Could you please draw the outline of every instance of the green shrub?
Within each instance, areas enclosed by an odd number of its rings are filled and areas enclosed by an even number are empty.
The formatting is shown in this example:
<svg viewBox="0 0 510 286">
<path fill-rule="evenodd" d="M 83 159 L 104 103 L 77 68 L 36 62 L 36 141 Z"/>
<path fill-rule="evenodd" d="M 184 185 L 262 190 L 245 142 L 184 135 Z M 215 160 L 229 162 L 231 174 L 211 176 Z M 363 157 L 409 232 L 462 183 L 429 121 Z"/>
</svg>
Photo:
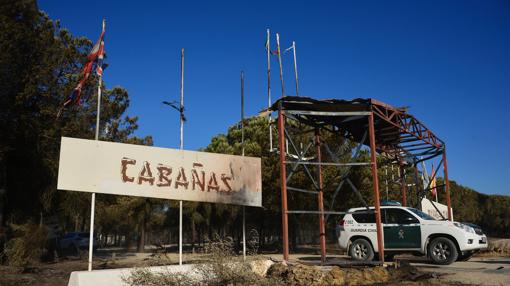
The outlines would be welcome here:
<svg viewBox="0 0 510 286">
<path fill-rule="evenodd" d="M 21 267 L 25 268 L 34 263 L 39 261 L 44 247 L 46 236 L 46 231 L 38 225 L 29 222 L 24 224 L 18 225 L 13 224 L 9 225 L 13 236 L 5 245 L 4 253 L 3 253 L 7 260 L 7 262 L 10 266 Z"/>
</svg>

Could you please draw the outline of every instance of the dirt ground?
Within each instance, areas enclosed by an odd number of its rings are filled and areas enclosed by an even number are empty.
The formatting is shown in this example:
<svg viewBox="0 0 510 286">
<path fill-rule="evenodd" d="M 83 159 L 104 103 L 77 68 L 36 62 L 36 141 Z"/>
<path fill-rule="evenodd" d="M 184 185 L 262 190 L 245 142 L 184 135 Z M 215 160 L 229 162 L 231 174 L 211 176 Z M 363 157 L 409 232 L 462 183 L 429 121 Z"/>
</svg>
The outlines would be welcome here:
<svg viewBox="0 0 510 286">
<path fill-rule="evenodd" d="M 312 265 L 320 265 L 320 256 L 314 251 L 304 251 L 306 254 L 292 254 L 290 260 L 292 267 L 286 269 L 280 268 L 276 270 L 277 275 L 285 276 L 290 285 L 306 285 L 310 283 L 296 282 L 295 277 L 301 277 L 298 279 L 313 279 L 316 275 L 315 270 L 326 271 L 329 276 L 323 279 L 343 279 L 345 285 L 480 285 L 484 286 L 501 285 L 510 285 L 510 256 L 506 249 L 510 240 L 502 240 L 500 248 L 496 247 L 489 252 L 477 256 L 466 262 L 457 262 L 447 266 L 439 266 L 431 264 L 423 258 L 411 256 L 397 256 L 394 263 L 389 263 L 384 267 L 349 267 L 349 260 L 347 256 L 338 254 L 328 255 L 330 266 L 317 267 Z M 40 264 L 22 271 L 12 267 L 0 266 L 0 286 L 11 286 L 18 285 L 29 286 L 33 285 L 54 286 L 62 286 L 67 285 L 70 273 L 76 271 L 87 269 L 86 254 L 81 259 L 77 257 L 62 259 L 57 263 Z M 178 257 L 176 253 L 154 255 L 149 253 L 127 253 L 120 250 L 111 249 L 107 251 L 99 251 L 94 257 L 94 269 L 104 269 L 176 264 Z M 185 263 L 193 263 L 200 261 L 200 255 L 184 254 Z M 266 254 L 265 257 L 277 261 L 282 259 L 280 254 Z M 335 262 L 342 267 L 335 266 Z M 395 264 L 399 265 L 398 269 Z"/>
<path fill-rule="evenodd" d="M 483 257 L 475 257 L 466 262 L 457 262 L 451 265 L 445 266 L 439 266 L 426 263 L 413 263 L 419 270 L 427 272 L 434 272 L 443 274 L 439 278 L 441 281 L 456 282 L 467 284 L 490 286 L 494 285 L 498 286 L 503 285 L 510 285 L 510 257 L 500 257 L 496 256 L 490 257 Z"/>
</svg>

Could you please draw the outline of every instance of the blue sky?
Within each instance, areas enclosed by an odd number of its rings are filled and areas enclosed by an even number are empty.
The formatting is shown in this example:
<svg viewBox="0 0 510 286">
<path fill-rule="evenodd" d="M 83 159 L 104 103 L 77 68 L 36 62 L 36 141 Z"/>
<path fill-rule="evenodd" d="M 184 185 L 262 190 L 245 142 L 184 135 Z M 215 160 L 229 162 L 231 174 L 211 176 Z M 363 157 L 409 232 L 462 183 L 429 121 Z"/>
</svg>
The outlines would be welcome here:
<svg viewBox="0 0 510 286">
<path fill-rule="evenodd" d="M 185 47 L 185 99 L 188 121 L 185 127 L 185 148 L 194 150 L 207 145 L 211 137 L 225 130 L 239 118 L 239 72 L 244 69 L 246 76 L 246 114 L 255 114 L 267 105 L 266 62 L 264 47 L 266 28 L 281 34 L 282 47 L 290 46 L 292 40 L 296 40 L 300 83 L 300 94 L 317 98 L 375 98 L 397 106 L 410 106 L 410 111 L 447 143 L 449 178 L 485 193 L 510 194 L 510 165 L 508 108 L 510 104 L 510 1 L 209 1 L 49 1 L 39 1 L 39 7 L 76 35 L 88 37 L 95 41 L 99 35 L 101 19 L 106 17 L 107 27 L 105 46 L 109 57 L 104 79 L 108 87 L 119 85 L 129 90 L 131 102 L 128 114 L 140 116 L 139 135 L 152 135 L 156 146 L 178 148 L 178 115 L 163 106 L 161 100 L 178 100 L 180 77 L 180 49 Z M 283 59 L 286 89 L 294 94 L 292 59 L 289 53 Z M 273 58 L 273 96 L 280 96 L 277 63 Z"/>
</svg>

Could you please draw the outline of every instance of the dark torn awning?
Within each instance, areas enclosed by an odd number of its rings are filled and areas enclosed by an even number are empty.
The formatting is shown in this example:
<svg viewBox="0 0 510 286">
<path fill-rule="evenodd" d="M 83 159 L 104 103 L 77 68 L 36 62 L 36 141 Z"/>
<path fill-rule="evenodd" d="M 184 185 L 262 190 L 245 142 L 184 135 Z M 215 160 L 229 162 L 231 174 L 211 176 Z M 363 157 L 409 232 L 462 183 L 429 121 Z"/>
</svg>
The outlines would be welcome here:
<svg viewBox="0 0 510 286">
<path fill-rule="evenodd" d="M 398 108 L 374 99 L 360 99 L 346 100 L 336 99 L 318 100 L 305 97 L 287 96 L 276 101 L 268 110 L 277 112 L 280 106 L 286 117 L 291 117 L 305 124 L 317 127 L 325 128 L 329 126 L 347 133 L 354 141 L 368 145 L 368 140 L 361 142 L 368 127 L 367 117 L 372 111 L 374 115 L 375 139 L 378 152 L 383 153 L 392 158 L 406 161 L 411 160 L 415 162 L 432 158 L 442 154 L 444 147 L 444 142 L 438 138 L 435 134 L 417 119 L 403 108 Z"/>
</svg>

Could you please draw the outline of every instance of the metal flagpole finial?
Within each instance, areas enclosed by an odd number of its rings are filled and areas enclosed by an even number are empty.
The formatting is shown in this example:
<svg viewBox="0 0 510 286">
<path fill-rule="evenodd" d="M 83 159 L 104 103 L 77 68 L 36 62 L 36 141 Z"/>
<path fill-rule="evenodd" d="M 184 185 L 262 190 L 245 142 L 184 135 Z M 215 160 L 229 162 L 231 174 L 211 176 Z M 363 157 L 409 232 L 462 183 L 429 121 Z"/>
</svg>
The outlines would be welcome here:
<svg viewBox="0 0 510 286">
<path fill-rule="evenodd" d="M 106 26 L 106 22 L 105 18 L 103 18 L 102 23 L 102 28 L 104 32 Z"/>
</svg>

